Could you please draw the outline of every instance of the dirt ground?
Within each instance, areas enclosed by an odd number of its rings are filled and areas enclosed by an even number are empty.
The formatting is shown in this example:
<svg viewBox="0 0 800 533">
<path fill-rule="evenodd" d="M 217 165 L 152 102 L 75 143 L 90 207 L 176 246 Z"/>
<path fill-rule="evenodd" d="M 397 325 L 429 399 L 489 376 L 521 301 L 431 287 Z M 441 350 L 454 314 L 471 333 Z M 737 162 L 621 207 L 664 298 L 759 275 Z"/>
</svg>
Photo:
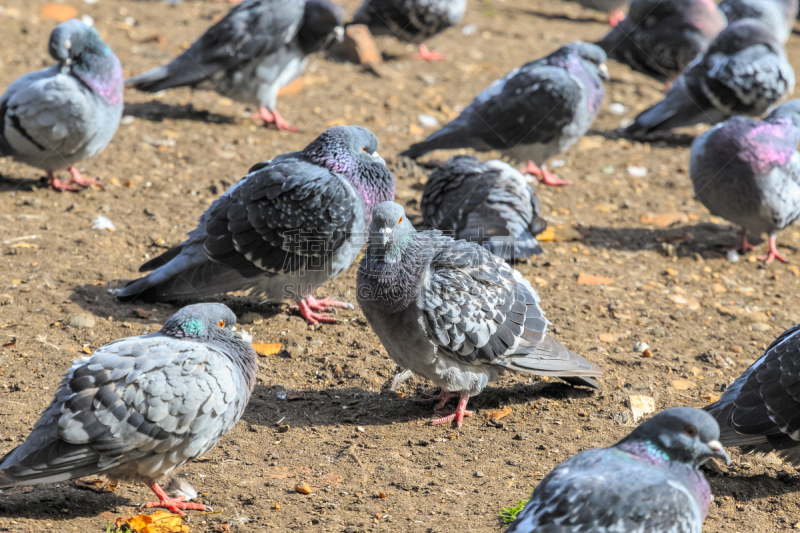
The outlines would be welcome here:
<svg viewBox="0 0 800 533">
<path fill-rule="evenodd" d="M 694 201 L 687 170 L 690 140 L 705 127 L 691 128 L 650 143 L 623 141 L 608 133 L 660 98 L 660 85 L 612 62 L 605 103 L 592 133 L 550 165 L 575 186 L 537 190 L 557 240 L 543 243 L 545 254 L 517 267 L 536 286 L 559 340 L 605 369 L 602 393 L 572 388 L 557 381 L 510 374 L 469 402 L 478 412 L 459 429 L 427 426 L 431 409 L 408 400 L 428 383 L 415 377 L 391 393 L 386 383 L 397 371 L 358 310 L 341 312 L 344 322 L 312 330 L 283 306 L 263 305 L 256 296 L 234 295 L 224 298 L 260 342 L 285 342 L 287 350 L 259 360 L 258 384 L 242 421 L 208 455 L 179 469 L 217 514 L 193 515 L 187 523 L 192 531 L 255 530 L 333 531 L 492 532 L 502 528 L 496 513 L 525 495 L 559 462 L 586 448 L 610 445 L 630 431 L 629 395 L 654 397 L 657 408 L 707 405 L 763 351 L 772 338 L 800 319 L 800 305 L 792 299 L 800 281 L 800 231 L 789 227 L 778 240 L 790 263 L 765 266 L 746 257 L 736 263 L 726 259 L 723 248 L 735 240 L 735 230 Z M 213 93 L 176 90 L 153 96 L 126 90 L 125 118 L 109 148 L 78 168 L 108 186 L 75 194 L 55 192 L 41 185 L 42 171 L 0 159 L 0 456 L 24 440 L 72 360 L 116 338 L 155 331 L 176 308 L 169 305 L 119 305 L 108 291 L 136 277 L 139 264 L 181 241 L 207 206 L 256 162 L 303 147 L 326 127 L 353 122 L 373 130 L 398 180 L 398 199 L 419 222 L 418 204 L 426 169 L 393 158 L 433 129 L 420 124 L 420 113 L 444 123 L 501 74 L 576 38 L 593 41 L 608 31 L 601 15 L 560 0 L 471 0 L 464 22 L 429 43 L 450 58 L 433 64 L 412 60 L 414 48 L 387 38 L 377 41 L 387 58 L 379 78 L 355 65 L 312 58 L 300 90 L 279 99 L 279 110 L 304 133 L 281 133 L 254 125 L 249 116 L 254 110 Z M 68 3 L 90 17 L 124 64 L 126 77 L 168 61 L 230 7 L 226 2 L 168 3 L 107 0 Z M 732 466 L 712 464 L 706 471 L 715 496 L 705 528 L 709 532 L 784 530 L 800 522 L 800 472 L 777 459 L 743 456 L 732 450 Z M 94 493 L 68 484 L 15 488 L 0 493 L 0 531 L 102 531 L 118 517 L 137 514 L 136 505 L 152 498 L 145 486 L 124 484 L 115 492 Z M 50 63 L 46 41 L 55 22 L 41 19 L 42 1 L 8 0 L 0 10 L 0 87 Z M 353 269 L 323 291 L 355 302 Z M 794 34 L 788 42 L 788 56 L 800 67 L 800 39 Z M 610 278 L 605 285 L 578 284 L 579 273 Z M 115 223 L 117 231 L 91 229 L 98 214 Z M 508 407 L 512 413 L 493 425 L 484 415 Z M 646 359 L 632 350 L 637 340 L 648 343 L 653 356 Z M 302 481 L 313 487 L 309 496 L 293 490 Z M 344 2 L 351 14 L 358 2 Z"/>
</svg>

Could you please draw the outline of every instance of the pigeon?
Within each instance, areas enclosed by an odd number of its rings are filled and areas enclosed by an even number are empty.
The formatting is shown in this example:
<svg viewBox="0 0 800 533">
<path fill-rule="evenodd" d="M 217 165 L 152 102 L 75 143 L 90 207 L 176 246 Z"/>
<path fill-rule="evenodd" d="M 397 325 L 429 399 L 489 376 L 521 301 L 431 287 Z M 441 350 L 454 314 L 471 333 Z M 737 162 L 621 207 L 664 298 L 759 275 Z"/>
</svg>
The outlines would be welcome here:
<svg viewBox="0 0 800 533">
<path fill-rule="evenodd" d="M 0 99 L 0 156 L 7 156 L 46 171 L 49 183 L 54 189 L 74 191 L 93 185 L 101 185 L 98 181 L 83 177 L 74 165 L 102 152 L 114 136 L 120 121 L 123 109 L 123 83 L 121 63 L 100 37 L 97 31 L 74 18 L 56 26 L 50 34 L 49 53 L 58 63 L 45 69 L 24 75 L 10 85 Z M 72 178 L 65 182 L 58 179 L 53 172 L 67 168 Z"/>
<path fill-rule="evenodd" d="M 315 288 L 342 273 L 352 264 L 367 238 L 367 230 L 373 205 L 395 198 L 395 179 L 377 152 L 378 141 L 370 131 L 358 126 L 337 126 L 327 130 L 302 151 L 284 154 L 254 166 L 247 175 L 213 203 L 184 242 L 141 266 L 140 271 L 154 271 L 131 283 L 115 295 L 120 300 L 170 301 L 205 297 L 238 290 L 246 290 L 265 295 L 270 302 L 291 299 L 298 302 L 297 311 L 311 324 L 336 322 L 335 318 L 316 313 L 331 311 L 333 307 L 353 307 L 346 303 L 328 299 L 316 300 L 313 295 Z"/>
<path fill-rule="evenodd" d="M 626 18 L 625 14 L 622 10 L 631 4 L 631 0 L 577 0 L 579 4 L 586 8 L 597 11 L 601 11 L 607 14 L 609 24 L 613 27 L 615 27 L 621 23 Z"/>
<path fill-rule="evenodd" d="M 419 52 L 414 58 L 428 60 L 443 60 L 447 57 L 438 52 L 429 50 L 423 42 L 429 38 L 459 23 L 464 16 L 468 0 L 365 0 L 354 15 L 352 24 L 365 24 L 375 35 L 391 35 L 401 40 L 419 45 Z"/>
<path fill-rule="evenodd" d="M 159 332 L 116 340 L 97 349 L 92 355 L 78 359 L 65 375 L 53 400 L 43 413 L 26 440 L 0 460 L 0 488 L 60 482 L 90 475 L 102 474 L 113 480 L 145 483 L 160 500 L 148 503 L 146 507 L 162 507 L 181 515 L 184 509 L 205 510 L 205 505 L 185 502 L 183 497 L 170 498 L 156 481 L 187 462 L 208 452 L 241 418 L 255 384 L 258 357 L 250 344 L 250 336 L 235 329 L 236 316 L 223 304 L 198 304 L 183 308 L 170 317 Z"/>
<path fill-rule="evenodd" d="M 278 130 L 300 131 L 283 119 L 276 109 L 278 91 L 302 73 L 306 65 L 309 55 L 325 48 L 335 39 L 342 40 L 344 33 L 343 24 L 344 12 L 341 7 L 327 0 L 245 0 L 229 11 L 225 17 L 211 27 L 187 50 L 167 65 L 153 69 L 129 79 L 127 83 L 143 92 L 156 92 L 166 89 L 185 86 L 210 89 L 230 98 L 259 106 L 259 117 L 267 124 L 274 123 Z"/>
<path fill-rule="evenodd" d="M 416 159 L 429 152 L 439 149 L 472 148 L 481 151 L 499 149 L 516 161 L 528 160 L 527 167 L 521 172 L 535 175 L 546 185 L 565 185 L 571 182 L 559 180 L 544 168 L 537 167 L 532 161 L 541 162 L 566 150 L 586 133 L 596 118 L 605 95 L 603 80 L 608 78 L 605 52 L 595 45 L 578 41 L 566 45 L 546 57 L 526 64 L 514 70 L 482 92 L 456 118 L 422 142 L 413 145 L 400 155 Z"/>
<path fill-rule="evenodd" d="M 494 160 L 483 163 L 473 156 L 461 155 L 453 157 L 431 174 L 425 185 L 420 206 L 425 224 L 432 228 L 451 234 L 457 239 L 477 242 L 496 255 L 506 260 L 524 259 L 544 252 L 534 237 L 546 229 L 546 221 L 539 216 L 540 206 L 535 191 L 518 171 L 504 162 Z"/>
<path fill-rule="evenodd" d="M 702 123 L 716 124 L 734 115 L 761 116 L 793 91 L 795 81 L 794 72 L 788 61 L 782 45 L 764 25 L 752 19 L 744 19 L 731 24 L 717 36 L 704 55 L 695 59 L 674 83 L 662 101 L 639 114 L 633 123 L 623 131 L 628 135 L 644 134 Z"/>
<path fill-rule="evenodd" d="M 734 117 L 699 136 L 692 144 L 689 169 L 697 199 L 705 205 L 713 215 L 724 218 L 741 226 L 740 243 L 736 249 L 743 252 L 753 249 L 747 238 L 748 232 L 769 234 L 769 253 L 760 258 L 769 263 L 775 259 L 786 262 L 776 248 L 776 233 L 800 218 L 800 153 L 796 150 L 800 139 L 800 100 L 794 99 L 780 106 L 762 120 L 745 117 Z"/>
<path fill-rule="evenodd" d="M 796 392 L 800 377 L 800 325 L 795 325 L 784 332 L 772 342 L 763 355 L 729 386 L 719 400 L 705 408 L 719 423 L 721 430 L 720 441 L 726 446 L 740 446 L 745 453 L 767 454 L 772 451 L 795 465 L 800 465 L 800 435 L 797 414 L 800 406 Z"/>
<path fill-rule="evenodd" d="M 724 0 L 719 4 L 719 8 L 725 15 L 729 23 L 746 18 L 759 20 L 772 31 L 776 38 L 782 43 L 786 43 L 792 31 L 794 22 L 798 15 L 798 0 Z"/>
<path fill-rule="evenodd" d="M 637 71 L 663 82 L 671 82 L 699 55 L 705 52 L 711 42 L 726 25 L 725 17 L 712 0 L 633 0 L 628 17 L 613 29 L 601 40 L 596 43 L 607 53 L 608 57 L 624 64 Z"/>
<path fill-rule="evenodd" d="M 415 231 L 400 204 L 385 202 L 375 206 L 369 230 L 369 243 L 357 273 L 357 298 L 367 320 L 392 359 L 401 367 L 434 382 L 441 390 L 438 395 L 424 395 L 423 401 L 438 401 L 435 410 L 441 410 L 450 398 L 459 397 L 457 410 L 431 421 L 435 425 L 452 421 L 460 428 L 464 417 L 473 414 L 465 409 L 469 398 L 478 394 L 507 370 L 560 377 L 571 383 L 601 388 L 591 377 L 603 374 L 600 368 L 567 349 L 547 332 L 549 323 L 539 305 L 539 297 L 528 281 L 517 271 L 477 243 L 454 239 L 437 230 Z"/>
<path fill-rule="evenodd" d="M 714 419 L 702 410 L 686 407 L 677 407 L 662 411 L 638 426 L 627 436 L 611 447 L 585 450 L 557 465 L 535 488 L 528 503 L 505 533 L 617 533 L 665 533 L 669 532 L 700 533 L 711 502 L 711 488 L 698 468 L 711 458 L 719 459 L 729 464 L 730 460 L 719 441 L 720 430 Z"/>
</svg>

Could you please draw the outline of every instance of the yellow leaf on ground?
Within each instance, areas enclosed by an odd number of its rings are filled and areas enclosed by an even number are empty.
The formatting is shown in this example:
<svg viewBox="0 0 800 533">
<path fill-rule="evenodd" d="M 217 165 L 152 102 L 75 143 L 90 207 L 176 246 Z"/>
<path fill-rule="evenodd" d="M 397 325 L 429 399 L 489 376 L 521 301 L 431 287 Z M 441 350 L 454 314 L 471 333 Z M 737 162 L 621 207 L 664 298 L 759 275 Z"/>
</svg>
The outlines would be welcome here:
<svg viewBox="0 0 800 533">
<path fill-rule="evenodd" d="M 509 415 L 512 411 L 512 407 L 504 407 L 504 408 L 493 410 L 487 411 L 484 416 L 484 419 L 488 421 L 492 420 L 493 421 L 499 420 Z"/>
<path fill-rule="evenodd" d="M 54 20 L 58 22 L 63 22 L 71 19 L 77 17 L 78 13 L 74 7 L 58 4 L 47 4 L 41 8 L 40 15 L 44 19 Z"/>
<path fill-rule="evenodd" d="M 536 239 L 541 242 L 567 242 L 581 239 L 582 236 L 580 232 L 571 226 L 567 225 L 549 225 L 545 230 L 537 235 Z"/>
<path fill-rule="evenodd" d="M 252 346 L 258 355 L 263 356 L 268 356 L 273 355 L 278 353 L 282 350 L 283 346 L 281 343 L 275 343 L 273 344 L 252 344 Z"/>
<path fill-rule="evenodd" d="M 578 274 L 577 282 L 578 284 L 597 285 L 602 285 L 614 283 L 614 279 L 583 273 Z"/>
<path fill-rule="evenodd" d="M 183 524 L 181 516 L 172 513 L 168 511 L 163 511 L 159 510 L 150 515 L 139 515 L 125 519 L 119 517 L 116 522 L 116 527 L 119 529 L 126 527 L 135 532 L 140 533 L 189 533 L 190 528 Z"/>
</svg>

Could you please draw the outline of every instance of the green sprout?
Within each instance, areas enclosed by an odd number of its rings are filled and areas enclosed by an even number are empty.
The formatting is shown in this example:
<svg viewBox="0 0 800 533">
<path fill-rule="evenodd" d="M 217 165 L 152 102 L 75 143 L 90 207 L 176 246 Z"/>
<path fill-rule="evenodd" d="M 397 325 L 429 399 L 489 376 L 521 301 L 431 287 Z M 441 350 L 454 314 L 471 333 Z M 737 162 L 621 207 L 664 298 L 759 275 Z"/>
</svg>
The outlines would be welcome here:
<svg viewBox="0 0 800 533">
<path fill-rule="evenodd" d="M 501 521 L 506 524 L 509 524 L 515 520 L 517 516 L 527 504 L 530 500 L 530 496 L 525 499 L 520 499 L 515 505 L 503 508 L 498 514 Z M 529 489 L 532 491 L 533 489 Z"/>
</svg>

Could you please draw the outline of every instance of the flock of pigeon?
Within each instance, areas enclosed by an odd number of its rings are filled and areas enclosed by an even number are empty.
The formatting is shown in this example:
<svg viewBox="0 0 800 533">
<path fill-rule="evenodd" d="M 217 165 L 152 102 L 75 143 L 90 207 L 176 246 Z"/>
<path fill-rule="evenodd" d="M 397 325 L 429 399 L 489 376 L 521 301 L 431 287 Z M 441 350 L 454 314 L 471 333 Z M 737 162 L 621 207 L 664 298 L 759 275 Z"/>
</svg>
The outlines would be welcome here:
<svg viewBox="0 0 800 533">
<path fill-rule="evenodd" d="M 478 95 L 452 122 L 400 155 L 415 159 L 438 149 L 500 150 L 508 159 L 527 163 L 521 172 L 505 162 L 458 155 L 432 171 L 420 205 L 427 231 L 416 230 L 395 198 L 395 179 L 378 153 L 378 138 L 360 126 L 337 126 L 324 131 L 302 151 L 283 154 L 259 163 L 208 208 L 186 241 L 141 266 L 149 273 L 116 293 L 118 301 L 184 301 L 246 289 L 275 301 L 294 299 L 298 313 L 311 324 L 336 322 L 329 312 L 348 303 L 314 297 L 314 290 L 352 266 L 366 245 L 357 273 L 357 303 L 390 356 L 403 369 L 432 381 L 440 390 L 419 399 L 436 403 L 434 424 L 462 424 L 469 399 L 507 371 L 559 377 L 572 385 L 599 388 L 600 367 L 567 349 L 551 335 L 537 293 L 511 264 L 542 251 L 534 237 L 545 228 L 535 191 L 522 174 L 531 174 L 547 185 L 566 185 L 542 165 L 548 158 L 566 150 L 590 129 L 603 102 L 607 56 L 667 84 L 665 98 L 639 115 L 621 134 L 634 136 L 700 123 L 716 124 L 693 142 L 689 171 L 699 200 L 713 213 L 742 226 L 740 248 L 748 249 L 747 232 L 768 233 L 770 249 L 765 261 L 783 260 L 775 245 L 775 234 L 800 216 L 800 100 L 779 103 L 793 92 L 795 78 L 783 48 L 799 6 L 792 0 L 632 0 L 627 18 L 617 11 L 625 2 L 601 2 L 615 26 L 598 44 L 574 42 L 510 72 Z M 246 333 L 235 328 L 236 316 L 222 303 L 200 303 L 180 308 L 157 333 L 114 341 L 75 362 L 26 441 L 0 460 L 0 487 L 58 482 L 92 474 L 148 484 L 160 501 L 148 504 L 179 512 L 206 507 L 167 495 L 156 481 L 209 449 L 241 418 L 255 384 L 256 354 Z M 659 412 L 611 448 L 587 450 L 557 466 L 534 490 L 530 502 L 507 531 L 700 532 L 712 497 L 700 467 L 711 458 L 730 461 L 722 446 L 742 446 L 746 452 L 777 452 L 794 463 L 800 462 L 800 423 L 796 391 L 800 383 L 800 325 L 784 332 L 717 402 L 703 410 L 680 407 Z M 92 185 L 73 165 L 102 151 L 112 141 L 124 107 L 121 63 L 93 28 L 73 19 L 54 28 L 48 48 L 57 65 L 18 78 L 0 99 L 0 153 L 45 170 L 53 188 L 72 191 Z M 345 11 L 327 0 L 243 0 L 172 62 L 126 81 L 135 88 L 153 92 L 181 86 L 206 87 L 259 107 L 258 118 L 283 130 L 294 129 L 276 110 L 277 90 L 301 74 L 309 56 L 343 37 Z M 461 20 L 467 0 L 366 0 L 351 20 L 419 45 L 421 60 L 442 59 L 423 42 Z M 72 179 L 61 182 L 53 172 L 68 168 Z M 448 400 L 459 399 L 454 412 L 443 411 Z"/>
</svg>

